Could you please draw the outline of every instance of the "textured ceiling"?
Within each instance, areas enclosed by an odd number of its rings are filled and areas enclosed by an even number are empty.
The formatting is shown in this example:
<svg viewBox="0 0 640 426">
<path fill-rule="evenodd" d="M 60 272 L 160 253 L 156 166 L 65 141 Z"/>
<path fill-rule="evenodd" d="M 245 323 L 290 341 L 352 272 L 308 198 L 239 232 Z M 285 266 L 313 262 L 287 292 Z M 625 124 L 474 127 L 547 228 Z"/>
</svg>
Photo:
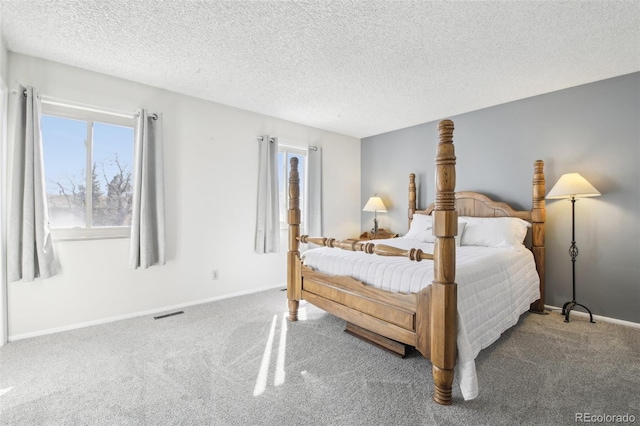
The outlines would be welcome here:
<svg viewBox="0 0 640 426">
<path fill-rule="evenodd" d="M 0 1 L 0 6 L 1 28 L 8 50 L 107 74 L 252 111 L 356 137 L 364 137 L 536 95 L 633 72 L 640 71 L 640 1 L 472 1 L 450 2 L 374 0 L 368 1 L 142 1 L 98 0 Z"/>
</svg>

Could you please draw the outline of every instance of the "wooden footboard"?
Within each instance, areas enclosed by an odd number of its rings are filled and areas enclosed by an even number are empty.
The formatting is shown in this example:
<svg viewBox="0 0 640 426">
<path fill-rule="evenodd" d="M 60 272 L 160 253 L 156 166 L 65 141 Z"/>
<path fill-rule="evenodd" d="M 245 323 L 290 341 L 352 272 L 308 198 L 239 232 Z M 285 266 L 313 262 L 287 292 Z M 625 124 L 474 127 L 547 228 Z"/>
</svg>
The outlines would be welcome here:
<svg viewBox="0 0 640 426">
<path fill-rule="evenodd" d="M 302 265 L 302 298 L 319 307 L 347 321 L 385 337 L 416 347 L 416 333 L 415 322 L 417 296 L 413 294 L 392 293 L 366 285 L 350 277 L 324 275 Z"/>
</svg>

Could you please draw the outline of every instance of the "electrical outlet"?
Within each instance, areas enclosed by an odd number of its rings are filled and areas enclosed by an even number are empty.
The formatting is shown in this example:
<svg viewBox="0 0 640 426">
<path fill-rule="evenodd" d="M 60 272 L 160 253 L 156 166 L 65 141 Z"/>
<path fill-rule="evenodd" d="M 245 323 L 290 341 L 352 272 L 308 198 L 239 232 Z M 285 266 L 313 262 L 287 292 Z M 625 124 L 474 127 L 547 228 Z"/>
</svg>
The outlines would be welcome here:
<svg viewBox="0 0 640 426">
<path fill-rule="evenodd" d="M 217 280 L 219 277 L 219 271 L 217 270 L 213 270 L 212 273 L 212 280 Z"/>
</svg>

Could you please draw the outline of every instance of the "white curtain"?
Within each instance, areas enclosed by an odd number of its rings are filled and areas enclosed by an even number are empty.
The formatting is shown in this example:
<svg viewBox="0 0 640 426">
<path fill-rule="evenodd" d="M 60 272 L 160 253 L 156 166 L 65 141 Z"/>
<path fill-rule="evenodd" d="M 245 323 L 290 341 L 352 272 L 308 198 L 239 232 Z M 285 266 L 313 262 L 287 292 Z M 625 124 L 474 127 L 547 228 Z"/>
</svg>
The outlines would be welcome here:
<svg viewBox="0 0 640 426">
<path fill-rule="evenodd" d="M 43 151 L 40 122 L 40 99 L 34 88 L 20 86 L 18 96 L 18 107 L 16 117 L 16 127 L 11 178 L 11 196 L 8 233 L 8 282 L 21 281 L 32 281 L 36 278 L 48 278 L 57 274 L 58 270 L 54 255 L 50 231 L 46 194 Z"/>
<path fill-rule="evenodd" d="M 162 114 L 150 114 L 144 109 L 138 110 L 135 132 L 134 182 L 129 263 L 131 268 L 147 268 L 153 265 L 165 265 L 165 221 L 164 188 L 162 121 Z"/>
<path fill-rule="evenodd" d="M 0 77 L 0 346 L 5 345 L 8 341 L 8 315 L 7 266 L 6 259 L 7 247 L 6 226 L 8 214 L 7 205 L 7 165 L 6 152 L 7 154 L 6 134 L 6 130 L 8 98 L 8 90 L 1 76 Z"/>
<path fill-rule="evenodd" d="M 258 186 L 256 230 L 255 237 L 255 252 L 260 254 L 267 253 L 275 253 L 279 251 L 280 240 L 279 217 L 278 161 L 278 139 L 263 135 L 259 143 Z"/>
<path fill-rule="evenodd" d="M 303 220 L 305 228 L 304 233 L 311 236 L 322 236 L 322 151 L 320 147 L 309 147 L 307 159 L 307 175 L 305 192 L 306 196 L 306 205 L 303 212 L 304 216 Z"/>
</svg>

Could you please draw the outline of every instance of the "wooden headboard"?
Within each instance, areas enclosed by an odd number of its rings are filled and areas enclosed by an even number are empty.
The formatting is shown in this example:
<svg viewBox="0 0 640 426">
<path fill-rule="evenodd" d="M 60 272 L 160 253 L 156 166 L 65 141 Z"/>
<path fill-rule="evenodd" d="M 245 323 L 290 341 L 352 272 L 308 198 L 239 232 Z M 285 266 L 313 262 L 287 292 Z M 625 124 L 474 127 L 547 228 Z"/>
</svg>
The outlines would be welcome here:
<svg viewBox="0 0 640 426">
<path fill-rule="evenodd" d="M 456 210 L 459 216 L 482 217 L 517 217 L 531 222 L 531 211 L 519 211 L 514 209 L 506 203 L 494 201 L 487 196 L 481 193 L 466 191 L 468 192 L 459 192 L 455 193 Z M 413 212 L 421 214 L 431 214 L 434 208 L 433 202 L 426 210 Z"/>
<path fill-rule="evenodd" d="M 543 160 L 536 160 L 534 164 L 534 171 L 532 185 L 532 210 L 516 210 L 506 203 L 492 200 L 486 195 L 475 192 L 455 192 L 455 206 L 459 216 L 484 217 L 517 217 L 532 223 L 531 240 L 531 250 L 533 254 L 540 279 L 540 299 L 531 305 L 531 310 L 538 312 L 544 312 L 544 295 L 545 281 L 544 277 L 545 241 L 545 222 L 546 218 L 545 201 L 545 188 L 544 165 Z M 408 215 L 410 224 L 414 214 L 431 214 L 434 209 L 434 203 L 430 204 L 425 210 L 417 211 L 416 200 L 416 193 L 415 174 L 411 173 L 409 177 L 409 204 Z"/>
</svg>

